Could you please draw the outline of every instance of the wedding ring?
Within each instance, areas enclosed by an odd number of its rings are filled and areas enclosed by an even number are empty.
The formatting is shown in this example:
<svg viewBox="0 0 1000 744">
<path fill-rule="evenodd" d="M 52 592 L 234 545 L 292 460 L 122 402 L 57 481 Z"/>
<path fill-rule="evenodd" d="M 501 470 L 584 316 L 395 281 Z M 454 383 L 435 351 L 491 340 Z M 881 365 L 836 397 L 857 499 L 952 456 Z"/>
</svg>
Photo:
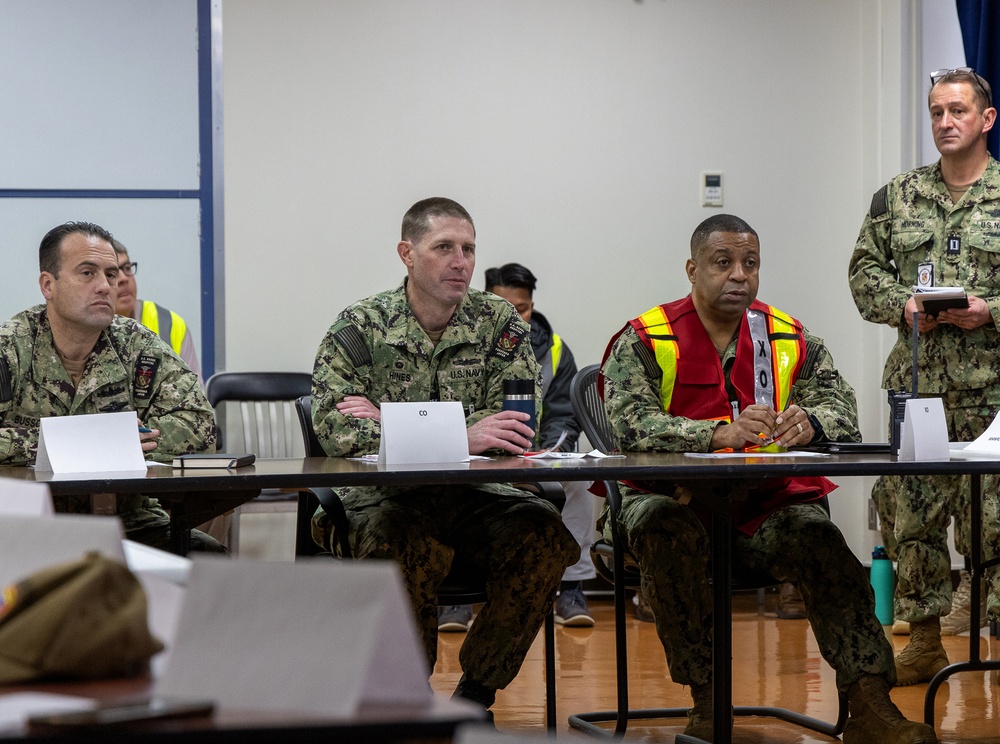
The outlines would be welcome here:
<svg viewBox="0 0 1000 744">
<path fill-rule="evenodd" d="M 801 424 L 802 423 L 796 423 L 796 426 L 800 435 L 801 434 L 803 433 L 803 428 Z"/>
</svg>

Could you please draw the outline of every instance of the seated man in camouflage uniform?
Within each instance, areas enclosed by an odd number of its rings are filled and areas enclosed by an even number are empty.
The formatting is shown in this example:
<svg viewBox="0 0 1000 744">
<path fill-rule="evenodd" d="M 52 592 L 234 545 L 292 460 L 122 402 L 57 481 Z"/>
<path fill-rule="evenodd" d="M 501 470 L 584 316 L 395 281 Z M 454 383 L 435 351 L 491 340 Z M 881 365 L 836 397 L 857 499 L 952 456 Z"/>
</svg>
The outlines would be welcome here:
<svg viewBox="0 0 1000 744">
<path fill-rule="evenodd" d="M 0 465 L 28 465 L 35 461 L 41 417 L 130 411 L 152 432 L 138 433 L 143 449 L 155 461 L 170 462 L 175 455 L 215 449 L 214 414 L 199 386 L 198 378 L 159 337 L 133 320 L 115 315 L 118 266 L 110 232 L 90 223 L 70 222 L 50 230 L 39 244 L 40 288 L 47 303 L 27 310 L 0 325 Z M 129 539 L 166 549 L 169 544 L 169 516 L 154 499 L 140 495 L 118 496 L 115 506 Z M 57 498 L 56 511 L 90 512 L 90 497 Z M 223 548 L 210 537 L 194 531 L 191 548 L 218 551 Z"/>
<path fill-rule="evenodd" d="M 693 290 L 687 298 L 654 308 L 626 325 L 609 346 L 603 367 L 605 401 L 609 418 L 623 450 L 707 452 L 761 446 L 760 437 L 786 447 L 822 440 L 859 440 L 854 392 L 838 373 L 824 344 L 787 314 L 756 300 L 760 251 L 757 234 L 744 220 L 730 215 L 718 215 L 705 220 L 694 232 L 686 271 Z M 842 738 L 848 744 L 928 744 L 938 741 L 931 726 L 906 720 L 888 697 L 895 678 L 892 652 L 874 612 L 874 597 L 865 571 L 818 501 L 836 486 L 824 478 L 789 478 L 764 480 L 746 501 L 734 503 L 734 562 L 798 585 L 821 652 L 837 673 L 837 686 L 847 694 L 851 712 Z M 694 703 L 685 733 L 711 742 L 714 736 L 711 661 L 712 605 L 708 582 L 709 540 L 698 500 L 677 499 L 698 490 L 659 484 L 626 484 L 619 520 L 628 548 L 640 563 L 642 591 L 650 603 L 673 681 L 690 686 Z"/>
<path fill-rule="evenodd" d="M 539 369 L 528 338 L 530 329 L 504 299 L 469 288 L 475 264 L 475 228 L 467 211 L 451 199 L 433 198 L 417 202 L 404 216 L 397 252 L 408 271 L 401 286 L 353 304 L 342 312 L 319 346 L 313 374 L 313 420 L 318 437 L 329 456 L 352 456 L 379 452 L 381 402 L 459 400 L 467 412 L 469 451 L 473 454 L 499 451 L 520 454 L 530 447 L 534 432 L 525 424 L 528 414 L 501 410 L 503 381 L 530 378 L 540 390 Z M 563 573 L 579 557 L 579 547 L 551 503 L 506 484 L 401 488 L 338 488 L 351 524 L 349 537 L 354 556 L 394 560 L 400 565 L 432 671 L 437 655 L 437 587 L 455 563 L 484 575 L 487 601 L 462 646 L 459 658 L 463 673 L 455 694 L 490 708 L 498 691 L 513 680 L 548 610 Z M 338 542 L 322 509 L 313 521 L 316 542 L 336 553 Z"/>
</svg>

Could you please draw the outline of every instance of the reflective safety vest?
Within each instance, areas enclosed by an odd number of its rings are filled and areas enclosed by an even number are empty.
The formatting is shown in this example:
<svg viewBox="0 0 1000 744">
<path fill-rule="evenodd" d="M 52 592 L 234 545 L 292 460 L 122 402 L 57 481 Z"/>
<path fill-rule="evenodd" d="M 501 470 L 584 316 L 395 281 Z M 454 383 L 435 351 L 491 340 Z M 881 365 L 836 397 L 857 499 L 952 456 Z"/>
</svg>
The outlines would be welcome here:
<svg viewBox="0 0 1000 744">
<path fill-rule="evenodd" d="M 781 412 L 788 405 L 791 391 L 805 358 L 806 344 L 801 323 L 778 309 L 756 300 L 748 309 L 738 331 L 735 361 L 729 375 L 731 388 L 727 391 L 725 375 L 718 353 L 696 312 L 691 297 L 656 307 L 630 322 L 645 345 L 652 350 L 661 371 L 660 396 L 664 411 L 672 415 L 701 420 L 733 421 L 748 405 L 763 404 Z"/>
<path fill-rule="evenodd" d="M 561 357 L 563 345 L 560 335 L 552 332 L 552 343 L 544 358 L 540 360 L 542 383 L 542 390 L 540 398 L 539 409 L 536 419 L 536 428 L 535 443 L 538 444 L 541 431 L 539 424 L 542 420 L 544 409 L 544 398 L 556 374 Z"/>
<path fill-rule="evenodd" d="M 542 376 L 542 398 L 544 398 L 552 381 L 555 377 L 561 357 L 561 353 L 563 346 L 561 337 L 553 332 L 552 335 L 552 344 L 544 358 L 540 360 Z"/>
<path fill-rule="evenodd" d="M 182 346 L 187 330 L 185 321 L 177 314 L 151 301 L 142 301 L 142 310 L 140 320 L 141 324 L 148 328 L 170 344 L 171 348 L 180 356 Z"/>
</svg>

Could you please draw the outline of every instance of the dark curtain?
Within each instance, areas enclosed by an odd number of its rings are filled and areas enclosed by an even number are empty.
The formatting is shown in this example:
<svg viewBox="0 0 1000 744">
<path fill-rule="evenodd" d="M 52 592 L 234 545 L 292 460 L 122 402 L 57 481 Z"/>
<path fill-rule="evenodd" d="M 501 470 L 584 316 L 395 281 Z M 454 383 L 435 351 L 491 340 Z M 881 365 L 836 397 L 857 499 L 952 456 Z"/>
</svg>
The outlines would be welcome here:
<svg viewBox="0 0 1000 744">
<path fill-rule="evenodd" d="M 995 0 L 956 0 L 958 15 L 962 33 L 966 64 L 987 80 L 994 89 L 994 99 L 996 99 L 996 87 L 1000 82 L 1000 3 Z M 988 149 L 994 157 L 1000 160 L 1000 124 L 998 122 L 988 135 Z"/>
</svg>

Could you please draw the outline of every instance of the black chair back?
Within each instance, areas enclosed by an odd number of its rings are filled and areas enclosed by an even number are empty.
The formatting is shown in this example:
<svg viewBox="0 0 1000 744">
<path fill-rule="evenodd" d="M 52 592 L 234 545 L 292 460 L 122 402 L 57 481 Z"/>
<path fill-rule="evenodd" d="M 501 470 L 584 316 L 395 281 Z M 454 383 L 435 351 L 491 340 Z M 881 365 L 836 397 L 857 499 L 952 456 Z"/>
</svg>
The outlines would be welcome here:
<svg viewBox="0 0 1000 744">
<path fill-rule="evenodd" d="M 305 453 L 307 457 L 325 457 L 326 454 L 315 432 L 312 421 L 311 414 L 311 395 L 305 394 L 295 399 L 295 405 L 301 427 L 305 449 Z"/>
</svg>

